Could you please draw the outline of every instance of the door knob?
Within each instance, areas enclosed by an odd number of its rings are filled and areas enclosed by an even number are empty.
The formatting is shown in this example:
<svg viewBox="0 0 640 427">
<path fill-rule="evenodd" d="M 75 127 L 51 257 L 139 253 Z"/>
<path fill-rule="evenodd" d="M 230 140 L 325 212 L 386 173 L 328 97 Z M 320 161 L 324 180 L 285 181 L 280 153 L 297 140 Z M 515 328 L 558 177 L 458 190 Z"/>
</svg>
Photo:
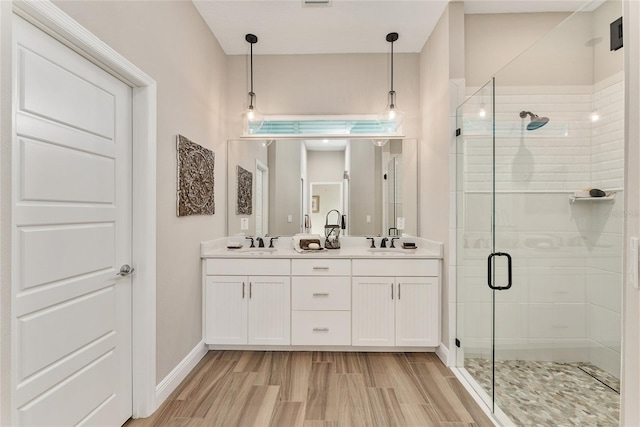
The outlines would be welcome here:
<svg viewBox="0 0 640 427">
<path fill-rule="evenodd" d="M 116 275 L 121 277 L 125 277 L 133 273 L 135 269 L 127 264 L 125 264 L 121 266 L 120 270 Z"/>
</svg>

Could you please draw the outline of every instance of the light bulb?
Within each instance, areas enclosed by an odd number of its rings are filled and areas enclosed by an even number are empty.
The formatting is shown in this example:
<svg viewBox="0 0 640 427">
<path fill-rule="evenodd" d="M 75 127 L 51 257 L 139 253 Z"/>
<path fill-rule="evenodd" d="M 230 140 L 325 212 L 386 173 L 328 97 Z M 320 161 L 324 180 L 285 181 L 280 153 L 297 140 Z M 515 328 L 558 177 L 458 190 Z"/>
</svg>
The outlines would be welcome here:
<svg viewBox="0 0 640 427">
<path fill-rule="evenodd" d="M 483 107 L 479 112 L 479 116 L 483 118 L 486 116 L 486 111 Z"/>
<path fill-rule="evenodd" d="M 394 109 L 390 109 L 388 115 L 389 120 L 391 120 L 395 119 L 396 115 L 396 113 Z"/>
<path fill-rule="evenodd" d="M 243 121 L 243 126 L 245 134 L 253 134 L 258 133 L 262 126 L 264 122 L 264 117 L 254 106 L 250 105 L 246 111 L 245 109 Z"/>
<path fill-rule="evenodd" d="M 598 121 L 600 118 L 599 114 L 597 112 L 593 112 L 590 117 L 591 121 L 594 122 Z"/>
</svg>

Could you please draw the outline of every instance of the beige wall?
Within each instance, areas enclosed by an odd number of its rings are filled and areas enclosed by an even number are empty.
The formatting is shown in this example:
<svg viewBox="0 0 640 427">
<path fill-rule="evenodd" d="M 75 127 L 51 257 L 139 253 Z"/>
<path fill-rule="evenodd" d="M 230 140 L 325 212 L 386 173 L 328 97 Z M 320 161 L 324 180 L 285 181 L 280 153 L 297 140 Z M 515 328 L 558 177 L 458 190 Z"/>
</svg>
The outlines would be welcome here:
<svg viewBox="0 0 640 427">
<path fill-rule="evenodd" d="M 420 186 L 421 190 L 420 207 L 420 236 L 443 242 L 448 249 L 449 212 L 448 172 L 449 158 L 449 52 L 449 22 L 450 4 L 442 16 L 421 52 L 420 61 L 420 90 L 422 125 L 422 143 L 420 153 Z M 442 283 L 442 296 L 441 305 L 442 309 L 441 342 L 447 345 L 448 341 L 448 278 L 445 274 Z M 447 273 L 448 258 L 446 250 L 442 273 Z"/>
<path fill-rule="evenodd" d="M 227 234 L 232 235 L 242 233 L 249 235 L 256 235 L 256 209 L 257 205 L 256 192 L 256 161 L 261 162 L 264 166 L 269 166 L 267 152 L 267 148 L 263 146 L 262 141 L 248 141 L 236 140 L 228 142 L 227 153 L 227 165 L 219 165 L 221 174 L 224 168 L 227 167 L 227 200 L 221 201 L 220 212 L 222 215 L 223 209 L 226 209 L 228 222 L 227 227 Z M 252 173 L 252 215 L 236 215 L 237 203 L 237 165 Z M 249 230 L 241 230 L 240 218 L 249 218 Z"/>
<path fill-rule="evenodd" d="M 599 82 L 623 70 L 623 55 L 624 49 L 620 49 L 616 51 L 610 51 L 610 24 L 622 16 L 622 1 L 610 0 L 603 4 L 593 12 L 592 17 L 593 21 L 591 38 L 593 46 L 594 61 L 593 62 L 593 83 Z"/>
<path fill-rule="evenodd" d="M 464 19 L 464 55 L 466 87 L 479 87 L 483 84 L 525 50 L 569 16 L 569 13 L 525 13 L 521 14 L 488 14 L 466 15 Z M 536 72 L 535 60 L 533 59 L 520 69 L 528 75 Z M 562 65 L 571 64 L 570 58 L 561 56 L 559 60 Z M 585 70 L 591 70 L 590 62 Z"/>
<path fill-rule="evenodd" d="M 225 114 L 226 56 L 191 2 L 175 1 L 93 1 L 89 2 L 55 1 L 56 5 L 157 81 L 157 356 L 157 382 L 161 381 L 198 343 L 202 337 L 200 242 L 225 235 L 226 182 L 225 171 Z M 215 152 L 215 176 L 216 214 L 211 216 L 176 217 L 176 134 L 181 134 Z"/>
<path fill-rule="evenodd" d="M 381 150 L 366 141 L 352 141 L 350 146 L 351 156 L 349 188 L 350 193 L 349 206 L 349 234 L 355 236 L 377 235 L 382 231 L 382 200 L 381 193 L 382 187 L 381 174 Z M 367 216 L 371 216 L 371 223 L 366 221 Z"/>
<path fill-rule="evenodd" d="M 269 233 L 273 235 L 290 236 L 300 232 L 302 220 L 301 215 L 301 167 L 301 142 L 296 140 L 280 140 L 269 146 L 269 170 L 270 178 L 269 182 L 270 192 Z M 293 222 L 287 222 L 290 214 Z"/>
<path fill-rule="evenodd" d="M 259 55 L 260 45 L 259 41 L 254 47 L 254 90 L 256 94 L 256 107 L 264 114 L 294 114 L 298 115 L 313 114 L 375 114 L 385 110 L 389 88 L 389 54 L 287 55 Z M 406 113 L 404 128 L 408 137 L 417 137 L 419 129 L 418 118 L 419 101 L 418 84 L 418 54 L 394 54 L 394 89 L 397 93 L 397 107 Z M 249 89 L 247 71 L 248 65 L 246 56 L 229 56 L 228 61 L 228 100 L 227 105 L 231 119 L 229 134 L 232 139 L 239 136 L 242 130 L 240 113 L 247 106 Z M 396 44 L 402 43 L 401 35 Z"/>
</svg>

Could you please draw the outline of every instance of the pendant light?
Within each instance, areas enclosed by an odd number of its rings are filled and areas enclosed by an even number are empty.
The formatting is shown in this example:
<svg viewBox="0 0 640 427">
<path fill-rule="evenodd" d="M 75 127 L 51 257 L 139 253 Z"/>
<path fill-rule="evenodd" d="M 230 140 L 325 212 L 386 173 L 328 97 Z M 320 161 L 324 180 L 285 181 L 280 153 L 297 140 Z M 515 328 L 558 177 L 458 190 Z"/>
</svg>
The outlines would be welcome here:
<svg viewBox="0 0 640 427">
<path fill-rule="evenodd" d="M 393 43 L 398 40 L 398 33 L 394 32 L 387 34 L 386 39 L 391 45 L 391 69 L 390 90 L 388 93 L 388 101 L 387 108 L 382 112 L 378 114 L 378 121 L 382 127 L 383 131 L 389 133 L 395 133 L 401 125 L 404 118 L 404 113 L 397 109 L 395 97 L 396 93 L 393 88 L 394 65 L 393 64 Z"/>
<path fill-rule="evenodd" d="M 250 101 L 249 106 L 245 112 L 244 117 L 244 130 L 245 134 L 254 134 L 258 132 L 262 126 L 264 121 L 263 115 L 259 113 L 254 104 L 255 102 L 255 94 L 253 88 L 253 45 L 258 42 L 257 36 L 252 34 L 246 34 L 245 39 L 250 45 L 250 90 L 249 95 Z"/>
<path fill-rule="evenodd" d="M 378 147 L 382 147 L 390 140 L 386 139 L 379 138 L 377 139 L 372 139 L 372 142 L 374 146 Z"/>
</svg>

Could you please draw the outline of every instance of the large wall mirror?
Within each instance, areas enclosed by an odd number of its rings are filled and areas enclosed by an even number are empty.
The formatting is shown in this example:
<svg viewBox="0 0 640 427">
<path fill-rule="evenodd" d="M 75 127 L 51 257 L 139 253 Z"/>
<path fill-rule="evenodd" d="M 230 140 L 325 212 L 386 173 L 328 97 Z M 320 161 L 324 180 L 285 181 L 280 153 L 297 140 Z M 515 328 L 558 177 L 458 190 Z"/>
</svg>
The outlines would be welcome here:
<svg viewBox="0 0 640 427">
<path fill-rule="evenodd" d="M 232 140 L 228 142 L 227 169 L 228 200 L 227 219 L 227 234 L 284 236 L 307 232 L 323 235 L 325 224 L 344 224 L 343 234 L 353 236 L 378 235 L 417 235 L 418 214 L 417 141 L 413 139 L 390 139 L 383 145 L 374 145 L 370 139 L 334 139 Z"/>
</svg>

